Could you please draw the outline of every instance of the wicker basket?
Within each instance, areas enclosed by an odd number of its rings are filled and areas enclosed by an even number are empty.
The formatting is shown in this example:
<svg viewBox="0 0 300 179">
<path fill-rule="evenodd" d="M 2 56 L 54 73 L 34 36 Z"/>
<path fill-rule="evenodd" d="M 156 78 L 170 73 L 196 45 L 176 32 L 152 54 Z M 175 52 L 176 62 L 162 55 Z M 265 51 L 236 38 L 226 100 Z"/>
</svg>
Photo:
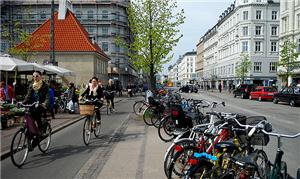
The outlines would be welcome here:
<svg viewBox="0 0 300 179">
<path fill-rule="evenodd" d="M 94 111 L 94 105 L 86 104 L 80 104 L 79 107 L 80 111 L 80 115 L 92 115 Z"/>
</svg>

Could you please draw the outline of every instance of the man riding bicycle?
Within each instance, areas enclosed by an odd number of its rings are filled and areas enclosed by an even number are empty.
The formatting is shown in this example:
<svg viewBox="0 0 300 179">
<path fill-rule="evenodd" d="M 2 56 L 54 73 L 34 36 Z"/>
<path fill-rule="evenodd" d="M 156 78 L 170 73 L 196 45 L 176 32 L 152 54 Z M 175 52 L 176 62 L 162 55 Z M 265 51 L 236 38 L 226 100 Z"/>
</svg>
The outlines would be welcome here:
<svg viewBox="0 0 300 179">
<path fill-rule="evenodd" d="M 104 97 L 102 88 L 98 86 L 98 79 L 97 77 L 93 77 L 91 80 L 91 83 L 87 88 L 81 95 L 79 98 L 80 101 L 83 97 L 85 97 L 90 100 L 94 100 L 97 99 L 102 100 L 93 105 L 96 105 L 98 108 L 97 112 L 96 110 L 97 119 L 97 123 L 100 123 L 101 121 L 100 108 L 102 107 L 103 103 L 103 97 Z"/>
</svg>

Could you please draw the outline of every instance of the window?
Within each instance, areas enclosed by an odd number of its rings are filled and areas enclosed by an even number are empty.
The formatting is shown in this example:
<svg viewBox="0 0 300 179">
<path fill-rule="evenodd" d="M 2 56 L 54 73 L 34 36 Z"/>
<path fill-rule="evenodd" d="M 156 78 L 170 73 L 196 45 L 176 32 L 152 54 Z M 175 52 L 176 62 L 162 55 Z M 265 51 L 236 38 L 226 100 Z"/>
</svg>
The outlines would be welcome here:
<svg viewBox="0 0 300 179">
<path fill-rule="evenodd" d="M 248 3 L 248 0 L 244 0 L 244 3 Z"/>
<path fill-rule="evenodd" d="M 273 36 L 277 36 L 277 26 L 272 26 L 271 29 L 271 35 Z"/>
<path fill-rule="evenodd" d="M 40 14 L 40 19 L 46 19 L 46 15 L 45 11 L 42 11 Z"/>
<path fill-rule="evenodd" d="M 29 17 L 29 19 L 35 19 L 35 14 L 32 12 L 30 12 Z"/>
<path fill-rule="evenodd" d="M 120 19 L 120 12 L 117 11 L 115 16 L 115 20 L 119 21 Z"/>
<path fill-rule="evenodd" d="M 256 13 L 256 19 L 261 19 L 262 15 L 262 11 L 261 10 L 257 10 Z"/>
<path fill-rule="evenodd" d="M 108 19 L 108 11 L 107 10 L 103 10 L 102 13 L 102 19 Z"/>
<path fill-rule="evenodd" d="M 271 42 L 271 52 L 277 52 L 277 42 Z"/>
<path fill-rule="evenodd" d="M 288 29 L 288 19 L 289 18 L 286 17 L 282 18 L 282 25 L 283 23 L 282 28 L 282 32 L 286 32 Z"/>
<path fill-rule="evenodd" d="M 242 42 L 242 52 L 248 52 L 248 41 L 244 41 L 246 42 Z"/>
<path fill-rule="evenodd" d="M 19 12 L 17 12 L 16 17 L 17 20 L 21 20 L 23 18 L 21 13 Z"/>
<path fill-rule="evenodd" d="M 91 11 L 86 12 L 88 13 L 88 19 L 93 19 L 94 17 L 93 11 L 89 10 Z"/>
<path fill-rule="evenodd" d="M 120 46 L 116 44 L 115 45 L 115 52 L 119 53 L 120 51 Z"/>
<path fill-rule="evenodd" d="M 261 52 L 262 50 L 262 42 L 258 41 L 260 42 L 255 42 L 255 52 Z"/>
<path fill-rule="evenodd" d="M 244 11 L 243 14 L 243 20 L 248 20 L 248 11 Z"/>
<path fill-rule="evenodd" d="M 102 35 L 108 35 L 108 27 L 102 27 Z"/>
<path fill-rule="evenodd" d="M 254 72 L 261 72 L 261 68 L 262 62 L 254 62 Z"/>
<path fill-rule="evenodd" d="M 102 50 L 106 52 L 108 51 L 108 42 L 102 42 Z"/>
<path fill-rule="evenodd" d="M 243 36 L 248 36 L 248 26 L 244 26 L 246 27 L 243 27 Z"/>
<path fill-rule="evenodd" d="M 94 28 L 90 26 L 89 27 L 88 25 L 87 30 L 89 34 L 94 33 Z"/>
<path fill-rule="evenodd" d="M 276 72 L 277 70 L 277 64 L 279 63 L 275 62 L 270 62 L 269 71 L 272 72 Z"/>
<path fill-rule="evenodd" d="M 82 15 L 81 11 L 77 11 L 75 12 L 77 19 L 81 19 Z"/>
<path fill-rule="evenodd" d="M 297 14 L 297 28 L 299 31 L 300 27 L 300 14 Z"/>
<path fill-rule="evenodd" d="M 256 26 L 255 29 L 255 35 L 261 35 L 262 26 Z"/>
<path fill-rule="evenodd" d="M 256 0 L 256 2 L 261 3 L 259 2 L 263 2 L 260 0 Z"/>
<path fill-rule="evenodd" d="M 272 11 L 272 20 L 277 20 L 277 13 L 279 12 L 275 11 Z"/>
</svg>

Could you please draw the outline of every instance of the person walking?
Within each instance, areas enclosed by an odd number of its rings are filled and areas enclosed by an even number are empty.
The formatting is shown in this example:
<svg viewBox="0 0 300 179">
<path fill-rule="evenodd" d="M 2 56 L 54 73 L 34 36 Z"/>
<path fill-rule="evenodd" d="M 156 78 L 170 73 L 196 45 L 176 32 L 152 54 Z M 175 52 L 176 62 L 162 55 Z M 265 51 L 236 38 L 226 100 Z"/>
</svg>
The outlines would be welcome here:
<svg viewBox="0 0 300 179">
<path fill-rule="evenodd" d="M 76 89 L 74 85 L 75 84 L 71 82 L 69 85 L 68 96 L 68 100 L 70 104 L 69 111 L 69 112 L 73 114 L 75 113 L 75 103 L 77 103 L 77 98 L 78 100 L 76 93 Z"/>
<path fill-rule="evenodd" d="M 106 88 L 107 95 L 105 97 L 108 103 L 109 102 L 111 103 L 112 111 L 113 112 L 115 112 L 114 100 L 114 96 L 116 89 L 116 88 L 112 79 L 109 79 L 108 84 Z"/>
<path fill-rule="evenodd" d="M 218 87 L 220 94 L 222 91 L 222 87 L 221 83 L 219 83 Z"/>
</svg>

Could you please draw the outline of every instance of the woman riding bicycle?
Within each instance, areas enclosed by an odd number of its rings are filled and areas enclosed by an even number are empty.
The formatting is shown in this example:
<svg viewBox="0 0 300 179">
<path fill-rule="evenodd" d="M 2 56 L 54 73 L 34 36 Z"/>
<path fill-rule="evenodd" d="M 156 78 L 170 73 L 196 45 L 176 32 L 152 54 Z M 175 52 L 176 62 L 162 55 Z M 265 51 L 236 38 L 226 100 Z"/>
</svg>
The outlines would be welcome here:
<svg viewBox="0 0 300 179">
<path fill-rule="evenodd" d="M 116 90 L 115 86 L 112 79 L 109 79 L 108 84 L 106 88 L 107 93 L 108 92 L 106 96 L 105 95 L 107 102 L 110 102 L 111 104 L 112 109 L 113 113 L 115 111 L 114 106 L 114 94 Z"/>
<path fill-rule="evenodd" d="M 97 77 L 93 77 L 91 80 L 91 83 L 87 88 L 81 95 L 79 98 L 79 100 L 86 96 L 86 98 L 90 100 L 96 100 L 94 99 L 102 100 L 93 105 L 95 105 L 99 108 L 98 109 L 96 113 L 97 117 L 97 122 L 100 122 L 101 118 L 100 113 L 100 108 L 101 108 L 103 104 L 102 102 L 104 95 L 103 96 L 103 91 L 101 87 L 99 87 L 98 83 L 98 79 Z"/>
<path fill-rule="evenodd" d="M 32 79 L 33 77 L 33 84 L 30 84 L 27 95 L 25 97 L 23 104 L 31 104 L 35 102 L 39 102 L 40 105 L 36 108 L 32 108 L 30 109 L 30 113 L 33 119 L 37 122 L 39 130 L 40 129 L 42 129 L 42 120 L 41 122 L 42 117 L 46 118 L 46 108 L 49 104 L 49 88 L 47 84 L 42 80 L 42 73 L 39 71 L 35 71 L 33 74 Z"/>
</svg>

